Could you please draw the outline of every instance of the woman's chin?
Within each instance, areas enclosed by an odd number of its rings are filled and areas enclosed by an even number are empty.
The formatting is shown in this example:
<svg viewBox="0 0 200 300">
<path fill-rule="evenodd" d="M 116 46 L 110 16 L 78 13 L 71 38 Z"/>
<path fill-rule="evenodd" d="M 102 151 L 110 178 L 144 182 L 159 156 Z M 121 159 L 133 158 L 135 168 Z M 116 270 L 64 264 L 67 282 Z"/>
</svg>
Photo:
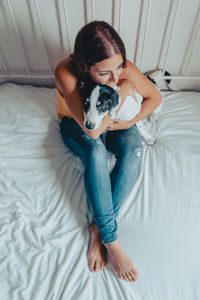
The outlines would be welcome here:
<svg viewBox="0 0 200 300">
<path fill-rule="evenodd" d="M 115 88 L 113 87 L 117 84 L 113 83 L 108 82 L 108 83 L 105 84 L 109 86 L 112 88 Z"/>
</svg>

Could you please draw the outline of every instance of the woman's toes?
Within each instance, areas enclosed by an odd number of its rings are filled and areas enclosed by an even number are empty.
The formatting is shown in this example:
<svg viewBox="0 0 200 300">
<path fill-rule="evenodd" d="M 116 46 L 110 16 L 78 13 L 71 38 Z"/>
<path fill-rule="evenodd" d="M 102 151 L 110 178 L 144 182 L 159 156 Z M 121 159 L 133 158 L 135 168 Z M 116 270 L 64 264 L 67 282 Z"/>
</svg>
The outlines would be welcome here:
<svg viewBox="0 0 200 300">
<path fill-rule="evenodd" d="M 125 279 L 122 273 L 119 273 L 117 274 L 119 278 L 124 279 Z"/>
<path fill-rule="evenodd" d="M 96 262 L 95 269 L 96 272 L 99 272 L 100 270 L 100 263 L 98 262 Z"/>
<path fill-rule="evenodd" d="M 98 271 L 97 262 L 98 261 L 95 261 L 94 266 L 94 267 L 93 271 L 96 272 Z"/>
<path fill-rule="evenodd" d="M 90 265 L 89 270 L 90 268 L 91 273 L 92 272 L 96 271 L 94 269 L 94 265 Z"/>
<path fill-rule="evenodd" d="M 89 268 L 92 273 L 95 269 L 95 261 L 94 260 L 90 260 L 89 263 Z"/>
<path fill-rule="evenodd" d="M 123 273 L 122 275 L 124 280 L 128 281 L 128 279 L 126 275 L 126 273 Z"/>
<path fill-rule="evenodd" d="M 128 272 L 125 272 L 125 276 L 127 281 L 132 281 L 132 279 Z"/>
<path fill-rule="evenodd" d="M 122 279 L 127 281 L 128 279 L 125 273 L 122 272 L 121 274 L 120 272 L 118 276 Z"/>
<path fill-rule="evenodd" d="M 101 262 L 100 266 L 100 270 L 103 270 L 104 268 L 105 263 L 103 262 Z"/>
<path fill-rule="evenodd" d="M 129 272 L 130 275 L 132 279 L 132 281 L 136 281 L 137 279 L 135 273 L 131 272 Z"/>
<path fill-rule="evenodd" d="M 133 281 L 133 277 L 132 277 L 131 273 L 126 272 L 126 277 L 127 277 L 129 281 Z"/>
<path fill-rule="evenodd" d="M 132 276 L 133 276 L 135 282 L 138 278 L 138 273 L 135 269 L 131 271 Z"/>
</svg>

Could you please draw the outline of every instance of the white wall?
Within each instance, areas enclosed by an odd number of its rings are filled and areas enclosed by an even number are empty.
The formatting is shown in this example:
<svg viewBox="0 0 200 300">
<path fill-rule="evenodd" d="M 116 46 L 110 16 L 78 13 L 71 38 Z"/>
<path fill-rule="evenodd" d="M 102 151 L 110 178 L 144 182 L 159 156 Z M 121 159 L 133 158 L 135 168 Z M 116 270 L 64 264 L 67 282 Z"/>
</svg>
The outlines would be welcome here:
<svg viewBox="0 0 200 300">
<path fill-rule="evenodd" d="M 73 50 L 74 40 L 79 29 L 85 24 L 95 19 L 108 21 L 118 31 L 125 43 L 127 51 L 127 57 L 133 62 L 144 72 L 157 68 L 166 69 L 174 75 L 185 75 L 200 76 L 200 0 L 96 0 L 0 0 L 0 78 L 8 78 L 16 75 L 25 76 L 39 75 L 51 78 L 56 64 Z"/>
</svg>

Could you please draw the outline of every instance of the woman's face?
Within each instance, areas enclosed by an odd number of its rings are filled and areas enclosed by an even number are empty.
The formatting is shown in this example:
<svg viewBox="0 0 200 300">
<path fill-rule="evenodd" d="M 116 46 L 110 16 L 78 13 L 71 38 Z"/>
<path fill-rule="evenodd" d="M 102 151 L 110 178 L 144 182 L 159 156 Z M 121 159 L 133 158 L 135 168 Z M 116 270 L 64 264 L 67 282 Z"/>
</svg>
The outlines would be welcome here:
<svg viewBox="0 0 200 300">
<path fill-rule="evenodd" d="M 105 84 L 111 87 L 114 87 L 118 82 L 119 76 L 122 72 L 123 58 L 121 54 L 114 54 L 113 56 L 109 58 L 96 63 L 92 66 L 90 67 L 88 71 L 90 76 L 92 80 L 98 83 Z"/>
</svg>

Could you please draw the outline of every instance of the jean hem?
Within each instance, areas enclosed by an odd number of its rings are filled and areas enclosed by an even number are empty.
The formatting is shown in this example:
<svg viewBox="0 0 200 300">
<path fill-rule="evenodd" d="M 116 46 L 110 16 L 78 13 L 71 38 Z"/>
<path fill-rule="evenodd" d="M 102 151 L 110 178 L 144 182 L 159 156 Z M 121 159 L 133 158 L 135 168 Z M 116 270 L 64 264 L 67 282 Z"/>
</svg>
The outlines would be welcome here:
<svg viewBox="0 0 200 300">
<path fill-rule="evenodd" d="M 113 242 L 117 240 L 117 237 L 114 237 L 114 238 L 107 240 L 102 240 L 103 245 L 104 244 L 107 244 Z"/>
</svg>

